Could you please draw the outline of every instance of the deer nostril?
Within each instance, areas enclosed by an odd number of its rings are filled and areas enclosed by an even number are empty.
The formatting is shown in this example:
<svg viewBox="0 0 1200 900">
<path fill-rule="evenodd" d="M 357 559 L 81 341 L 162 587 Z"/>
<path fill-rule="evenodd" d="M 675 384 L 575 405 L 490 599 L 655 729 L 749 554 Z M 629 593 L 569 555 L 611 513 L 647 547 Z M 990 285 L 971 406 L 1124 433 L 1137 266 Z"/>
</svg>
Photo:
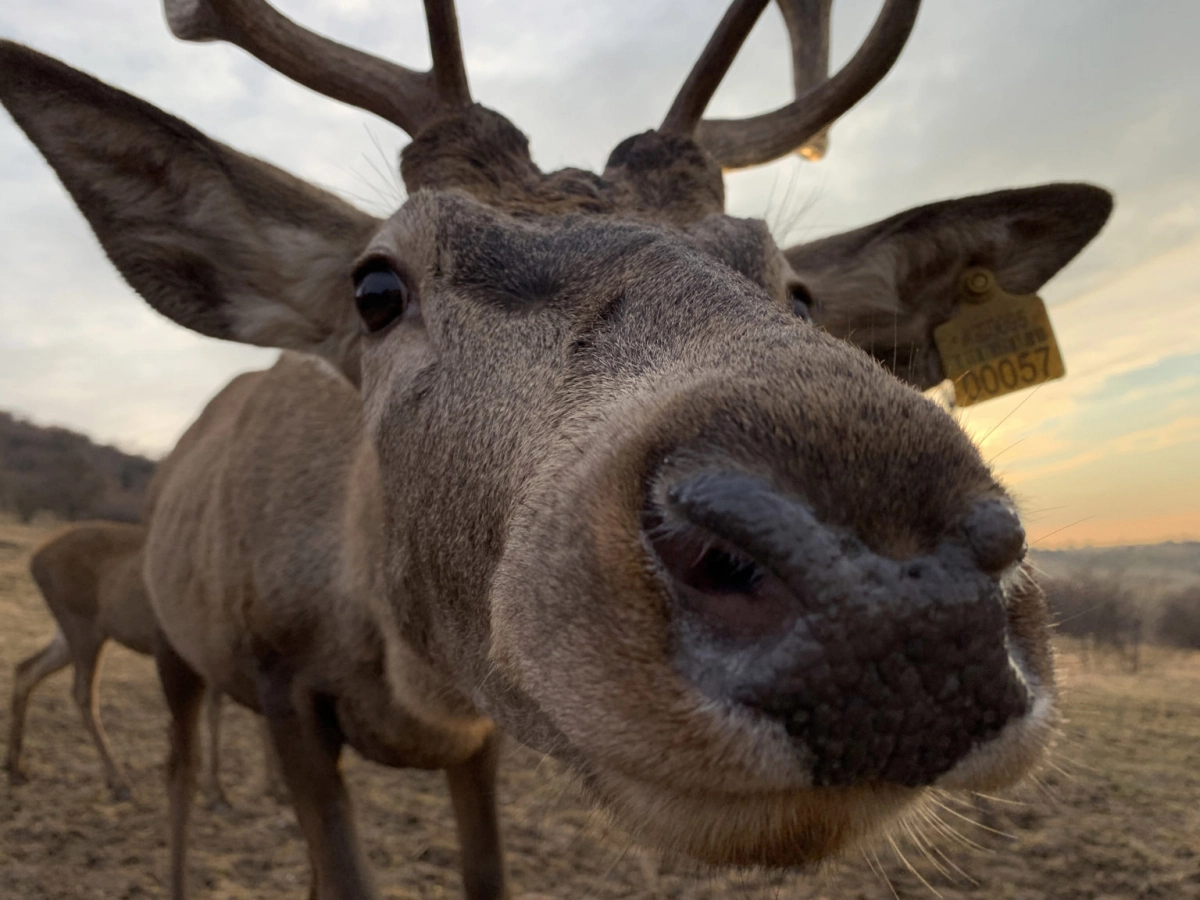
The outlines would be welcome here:
<svg viewBox="0 0 1200 900">
<path fill-rule="evenodd" d="M 801 610 L 800 599 L 771 570 L 772 554 L 764 551 L 762 535 L 773 519 L 770 500 L 781 501 L 764 481 L 734 473 L 720 472 L 697 475 L 670 486 L 662 500 L 662 507 L 652 500 L 643 512 L 643 532 L 669 586 L 677 611 L 688 621 L 737 644 L 785 633 Z"/>
<path fill-rule="evenodd" d="M 675 581 L 688 588 L 714 595 L 745 594 L 751 593 L 767 574 L 755 561 L 730 543 L 698 530 L 688 524 L 667 525 L 657 514 L 649 514 L 643 518 L 651 545 L 662 565 Z"/>
<path fill-rule="evenodd" d="M 681 611 L 727 639 L 738 641 L 754 640 L 786 628 L 786 623 L 794 613 L 793 604 L 785 588 L 758 563 L 736 546 L 688 524 L 661 525 L 648 531 L 649 543 L 672 587 L 672 592 Z"/>
<path fill-rule="evenodd" d="M 976 562 L 983 570 L 993 574 L 998 573 L 1024 558 L 1026 547 L 1026 533 L 1015 510 L 1007 502 L 997 499 L 987 499 L 977 503 L 964 520 L 962 528 Z"/>
<path fill-rule="evenodd" d="M 693 587 L 716 594 L 751 593 L 762 580 L 765 574 L 755 562 L 748 560 L 733 552 L 717 547 L 709 547 L 691 569 L 690 580 Z"/>
</svg>

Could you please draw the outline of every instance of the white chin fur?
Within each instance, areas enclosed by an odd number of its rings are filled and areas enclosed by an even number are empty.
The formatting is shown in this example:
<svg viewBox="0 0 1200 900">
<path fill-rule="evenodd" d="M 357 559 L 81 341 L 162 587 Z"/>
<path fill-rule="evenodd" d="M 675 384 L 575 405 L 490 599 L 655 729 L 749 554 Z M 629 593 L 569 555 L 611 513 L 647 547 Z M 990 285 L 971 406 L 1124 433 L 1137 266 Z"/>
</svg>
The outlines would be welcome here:
<svg viewBox="0 0 1200 900">
<path fill-rule="evenodd" d="M 992 790 L 1011 785 L 1028 772 L 1042 757 L 1055 731 L 1058 721 L 1057 708 L 1053 697 L 1042 688 L 1035 687 L 1032 707 L 1025 716 L 1008 724 L 996 737 L 977 747 L 935 782 L 934 787 L 951 790 Z"/>
</svg>

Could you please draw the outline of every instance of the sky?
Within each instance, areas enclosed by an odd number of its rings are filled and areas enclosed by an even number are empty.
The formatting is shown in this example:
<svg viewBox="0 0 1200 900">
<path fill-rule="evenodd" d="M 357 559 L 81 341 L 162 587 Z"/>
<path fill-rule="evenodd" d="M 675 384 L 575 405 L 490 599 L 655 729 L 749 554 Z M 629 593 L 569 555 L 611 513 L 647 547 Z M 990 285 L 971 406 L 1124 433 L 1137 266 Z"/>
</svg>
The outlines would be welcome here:
<svg viewBox="0 0 1200 900">
<path fill-rule="evenodd" d="M 829 156 L 816 165 L 796 158 L 727 176 L 728 209 L 732 214 L 764 217 L 783 246 L 810 240 L 939 199 L 1053 181 L 1088 181 L 1115 192 L 1117 209 L 1102 235 L 1042 290 L 1067 363 L 1067 378 L 960 411 L 961 419 L 1022 505 L 1033 545 L 1044 548 L 1200 538 L 1200 141 L 1199 3 L 1188 0 L 1006 0 L 1002 3 L 926 0 L 908 45 L 888 77 L 833 128 Z M 48 166 L 12 122 L 0 116 L 0 408 L 156 457 L 167 451 L 206 401 L 237 372 L 269 366 L 275 352 L 205 339 L 154 314 L 120 279 Z M 154 0 L 41 0 L 0 5 L 0 37 L 22 41 L 177 114 L 214 137 L 322 185 L 375 214 L 388 215 L 403 198 L 394 164 L 407 136 L 389 124 L 298 87 L 232 46 L 183 44 L 170 37 Z M 545 170 L 571 165 L 598 170 L 619 140 L 657 125 L 724 8 L 724 0 L 458 0 L 471 88 L 477 100 L 503 112 L 530 136 L 535 159 Z M 418 0 L 280 0 L 279 9 L 311 28 L 388 59 L 425 69 L 430 59 Z M 786 38 L 778 12 L 769 6 L 709 109 L 709 115 L 741 117 L 791 100 Z M 834 5 L 832 64 L 837 67 L 851 55 L 879 8 L 879 0 L 837 0 Z"/>
</svg>

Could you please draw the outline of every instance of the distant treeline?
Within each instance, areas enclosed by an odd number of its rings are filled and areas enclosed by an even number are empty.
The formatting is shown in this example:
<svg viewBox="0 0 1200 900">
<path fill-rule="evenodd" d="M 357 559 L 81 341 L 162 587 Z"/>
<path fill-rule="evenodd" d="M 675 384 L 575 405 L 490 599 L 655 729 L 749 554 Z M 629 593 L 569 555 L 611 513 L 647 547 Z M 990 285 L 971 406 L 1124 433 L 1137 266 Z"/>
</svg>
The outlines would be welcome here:
<svg viewBox="0 0 1200 900">
<path fill-rule="evenodd" d="M 1107 648 L 1121 654 L 1130 670 L 1137 671 L 1140 646 L 1145 643 L 1188 649 L 1200 650 L 1200 584 L 1159 590 L 1116 572 L 1080 572 L 1041 579 L 1049 604 L 1054 613 L 1059 633 L 1084 640 L 1098 648 Z"/>
<path fill-rule="evenodd" d="M 98 445 L 84 435 L 64 428 L 39 426 L 0 411 L 0 507 L 14 513 L 23 521 L 29 521 L 41 511 L 65 520 L 96 518 L 135 521 L 141 519 L 145 494 L 155 469 L 155 463 L 145 457 L 125 453 L 113 447 Z"/>
</svg>

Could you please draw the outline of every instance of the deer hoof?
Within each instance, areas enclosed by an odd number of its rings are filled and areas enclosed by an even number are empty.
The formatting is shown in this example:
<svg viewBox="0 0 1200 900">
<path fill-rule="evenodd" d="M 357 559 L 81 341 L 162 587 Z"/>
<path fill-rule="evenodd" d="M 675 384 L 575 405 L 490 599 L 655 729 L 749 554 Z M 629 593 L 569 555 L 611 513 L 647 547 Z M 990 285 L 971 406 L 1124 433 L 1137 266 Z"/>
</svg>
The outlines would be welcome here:
<svg viewBox="0 0 1200 900">
<path fill-rule="evenodd" d="M 209 799 L 206 805 L 208 810 L 215 814 L 223 816 L 233 813 L 234 809 L 232 805 L 224 795 L 218 795 Z"/>
<path fill-rule="evenodd" d="M 132 798 L 132 791 L 129 785 L 125 784 L 119 784 L 112 787 L 112 798 L 114 802 L 129 802 Z"/>
<path fill-rule="evenodd" d="M 24 785 L 28 782 L 29 778 L 24 772 L 17 768 L 12 767 L 8 767 L 8 781 L 10 785 L 15 787 Z"/>
</svg>

